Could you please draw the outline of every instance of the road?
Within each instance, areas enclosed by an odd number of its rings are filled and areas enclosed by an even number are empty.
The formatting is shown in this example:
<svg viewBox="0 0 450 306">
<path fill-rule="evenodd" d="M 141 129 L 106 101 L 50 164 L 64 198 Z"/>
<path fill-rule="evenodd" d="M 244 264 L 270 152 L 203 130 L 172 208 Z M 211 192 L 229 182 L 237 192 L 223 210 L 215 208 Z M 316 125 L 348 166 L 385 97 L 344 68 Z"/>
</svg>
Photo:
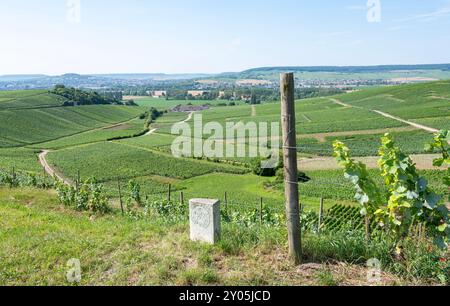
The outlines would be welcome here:
<svg viewBox="0 0 450 306">
<path fill-rule="evenodd" d="M 47 174 L 52 177 L 55 177 L 61 181 L 65 184 L 70 185 L 72 185 L 72 182 L 69 180 L 58 174 L 48 163 L 46 159 L 46 157 L 50 151 L 46 150 L 43 150 L 39 155 L 39 161 L 42 166 Z"/>
<path fill-rule="evenodd" d="M 336 158 L 330 157 L 319 157 L 315 158 L 300 158 L 298 161 L 298 166 L 300 170 L 304 171 L 327 170 L 338 170 L 343 168 L 337 164 Z M 417 154 L 415 155 L 411 155 L 412 160 L 416 165 L 419 170 L 429 170 L 440 169 L 433 166 L 433 160 L 441 156 L 437 154 Z M 365 163 L 369 169 L 377 169 L 378 165 L 377 163 L 380 158 L 379 156 L 372 156 L 370 157 L 360 157 L 354 158 L 358 161 Z M 445 170 L 446 166 L 441 169 Z"/>
<path fill-rule="evenodd" d="M 68 185 L 72 185 L 73 184 L 70 180 L 59 174 L 58 174 L 56 170 L 50 166 L 46 159 L 47 155 L 51 152 L 48 150 L 43 150 L 38 156 L 40 164 L 44 169 L 47 174 L 52 177 L 55 177 L 64 183 Z M 187 122 L 191 120 L 195 112 L 190 112 L 188 117 L 184 120 L 181 122 Z M 143 136 L 146 136 L 154 134 L 157 130 L 158 129 L 153 129 Z"/>
<path fill-rule="evenodd" d="M 388 118 L 407 124 L 416 128 L 424 130 L 428 132 L 434 133 L 438 133 L 439 131 L 439 130 L 429 127 L 423 125 L 408 121 L 392 115 L 377 110 L 373 110 L 374 112 L 387 118 Z"/>
</svg>

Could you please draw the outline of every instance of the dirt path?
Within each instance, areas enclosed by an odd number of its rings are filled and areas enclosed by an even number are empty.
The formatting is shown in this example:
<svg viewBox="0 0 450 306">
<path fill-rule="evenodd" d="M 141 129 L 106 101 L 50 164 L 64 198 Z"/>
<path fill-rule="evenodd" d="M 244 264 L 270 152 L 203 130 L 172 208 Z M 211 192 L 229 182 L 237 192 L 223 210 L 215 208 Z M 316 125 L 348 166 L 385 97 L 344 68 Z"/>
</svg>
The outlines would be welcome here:
<svg viewBox="0 0 450 306">
<path fill-rule="evenodd" d="M 372 110 L 375 112 L 387 118 L 388 118 L 404 123 L 414 127 L 418 129 L 420 129 L 424 130 L 428 132 L 434 133 L 438 133 L 439 131 L 436 129 L 419 124 L 405 120 L 395 116 L 376 110 Z"/>
<path fill-rule="evenodd" d="M 447 100 L 450 101 L 450 98 L 438 96 L 430 96 L 430 98 L 435 99 L 443 100 Z"/>
<path fill-rule="evenodd" d="M 423 125 L 409 121 L 403 119 L 389 114 L 378 110 L 371 110 L 374 112 L 386 118 L 387 118 L 401 122 L 411 126 L 417 129 L 419 129 L 432 133 L 438 133 L 439 131 L 440 130 Z M 342 102 L 337 99 L 333 98 L 330 98 L 330 101 L 339 105 L 346 107 L 352 108 L 353 106 Z"/>
<path fill-rule="evenodd" d="M 303 171 L 326 170 L 337 170 L 341 168 L 333 157 L 318 157 L 320 158 L 303 159 L 299 159 L 298 164 L 299 169 Z M 427 170 L 440 169 L 433 166 L 433 160 L 441 156 L 437 154 L 418 154 L 416 155 L 411 155 L 413 162 L 416 163 L 417 168 L 421 170 Z M 354 158 L 358 161 L 360 161 L 366 164 L 368 168 L 373 169 L 379 168 L 377 164 L 380 157 L 372 156 L 370 157 L 364 157 Z M 446 170 L 446 167 L 442 168 Z"/>
<path fill-rule="evenodd" d="M 348 108 L 352 108 L 353 106 L 350 105 L 343 102 L 339 100 L 334 98 L 330 98 L 329 100 L 334 103 Z"/>
<path fill-rule="evenodd" d="M 39 155 L 39 161 L 42 166 L 47 174 L 52 177 L 55 177 L 61 181 L 65 184 L 70 185 L 72 185 L 72 182 L 61 175 L 58 174 L 48 163 L 46 159 L 46 157 L 50 151 L 46 150 L 43 150 Z"/>
<path fill-rule="evenodd" d="M 251 117 L 256 117 L 257 115 L 257 110 L 256 105 L 252 105 L 252 108 Z"/>
<path fill-rule="evenodd" d="M 190 121 L 195 113 L 196 112 L 190 112 L 188 116 L 185 120 L 184 120 L 180 122 L 185 123 L 189 121 Z M 156 129 L 152 129 L 143 136 L 149 136 L 157 132 L 158 129 L 154 128 Z"/>
<path fill-rule="evenodd" d="M 181 122 L 187 123 L 186 122 L 190 121 L 193 117 L 193 115 L 196 113 L 194 112 L 190 112 L 188 118 Z"/>
<path fill-rule="evenodd" d="M 320 133 L 312 134 L 302 134 L 298 136 L 301 138 L 312 138 L 316 139 L 320 142 L 323 143 L 327 141 L 327 137 L 353 136 L 356 135 L 364 135 L 381 134 L 395 132 L 408 132 L 417 130 L 417 128 L 411 127 L 401 127 L 397 128 L 387 128 L 383 129 L 363 130 L 348 131 L 338 132 Z"/>
<path fill-rule="evenodd" d="M 149 136 L 153 134 L 157 131 L 157 129 L 153 129 L 151 130 L 144 135 L 145 136 Z"/>
</svg>

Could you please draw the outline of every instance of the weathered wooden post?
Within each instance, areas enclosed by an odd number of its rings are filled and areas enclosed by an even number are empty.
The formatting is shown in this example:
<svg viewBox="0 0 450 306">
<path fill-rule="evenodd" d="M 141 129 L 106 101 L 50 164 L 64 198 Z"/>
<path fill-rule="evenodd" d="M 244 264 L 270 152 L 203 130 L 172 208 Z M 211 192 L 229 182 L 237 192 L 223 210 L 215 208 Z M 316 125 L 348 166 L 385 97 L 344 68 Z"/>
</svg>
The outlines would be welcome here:
<svg viewBox="0 0 450 306">
<path fill-rule="evenodd" d="M 224 197 L 225 206 L 225 211 L 228 212 L 228 195 L 226 191 L 224 196 L 225 198 Z"/>
<path fill-rule="evenodd" d="M 17 182 L 17 177 L 15 168 L 15 164 L 12 168 L 12 182 L 11 187 L 15 187 L 17 183 L 16 180 Z"/>
<path fill-rule="evenodd" d="M 283 153 L 284 163 L 285 185 L 286 210 L 288 233 L 288 240 L 290 257 L 295 264 L 300 264 L 302 259 L 301 236 L 299 204 L 298 177 L 297 151 L 296 130 L 295 101 L 295 94 L 294 73 L 281 74 L 280 81 L 281 103 L 283 139 Z"/>
<path fill-rule="evenodd" d="M 260 201 L 260 224 L 262 227 L 263 221 L 263 199 L 261 196 Z"/>
<path fill-rule="evenodd" d="M 168 202 L 172 201 L 171 200 L 171 191 L 172 187 L 171 184 L 169 184 L 168 189 Z"/>
<path fill-rule="evenodd" d="M 324 205 L 324 198 L 321 198 L 320 201 L 319 215 L 318 226 L 318 230 L 319 234 L 321 232 L 321 228 L 323 223 Z"/>
<path fill-rule="evenodd" d="M 123 203 L 121 189 L 121 185 L 120 180 L 121 179 L 117 178 L 118 186 L 119 197 L 121 210 L 122 214 L 124 214 L 124 208 Z"/>
<path fill-rule="evenodd" d="M 75 183 L 76 187 L 76 191 L 80 190 L 79 189 L 79 187 L 81 183 L 80 171 L 78 168 L 77 173 L 77 177 Z"/>
<path fill-rule="evenodd" d="M 184 194 L 182 190 L 180 193 L 180 202 L 183 206 L 184 204 Z"/>
</svg>

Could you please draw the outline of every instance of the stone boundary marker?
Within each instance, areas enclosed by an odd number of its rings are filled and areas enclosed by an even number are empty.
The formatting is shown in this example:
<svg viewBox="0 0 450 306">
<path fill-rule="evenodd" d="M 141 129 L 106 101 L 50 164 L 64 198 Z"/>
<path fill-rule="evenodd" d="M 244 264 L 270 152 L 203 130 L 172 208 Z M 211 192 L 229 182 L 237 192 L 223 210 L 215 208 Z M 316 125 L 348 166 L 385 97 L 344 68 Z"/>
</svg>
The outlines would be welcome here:
<svg viewBox="0 0 450 306">
<path fill-rule="evenodd" d="M 189 202 L 190 230 L 190 239 L 193 241 L 206 242 L 204 243 L 215 244 L 220 240 L 221 234 L 221 215 L 220 202 L 219 200 L 203 199 L 191 199 Z"/>
</svg>

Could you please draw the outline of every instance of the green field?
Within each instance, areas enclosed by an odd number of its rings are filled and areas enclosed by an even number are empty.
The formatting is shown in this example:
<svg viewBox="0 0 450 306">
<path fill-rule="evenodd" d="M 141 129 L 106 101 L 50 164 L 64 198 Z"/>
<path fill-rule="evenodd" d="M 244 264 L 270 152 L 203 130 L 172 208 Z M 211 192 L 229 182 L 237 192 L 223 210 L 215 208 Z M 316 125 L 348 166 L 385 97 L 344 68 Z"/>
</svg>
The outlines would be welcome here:
<svg viewBox="0 0 450 306">
<path fill-rule="evenodd" d="M 386 272 L 396 274 L 388 277 L 395 285 L 408 281 L 435 284 L 440 267 L 428 245 L 412 243 L 405 266 L 390 255 L 392 249 L 382 241 L 373 239 L 367 244 L 352 185 L 345 179 L 342 170 L 307 170 L 306 175 L 310 180 L 299 185 L 300 200 L 305 216 L 314 216 L 312 223 L 304 226 L 318 227 L 316 220 L 322 197 L 325 205 L 325 228 L 345 227 L 347 219 L 357 220 L 359 230 L 322 234 L 304 233 L 304 258 L 315 263 L 325 263 L 322 268 L 305 276 L 278 258 L 287 251 L 284 218 L 284 183 L 281 177 L 263 177 L 252 174 L 250 157 L 191 158 L 175 158 L 172 153 L 172 144 L 177 135 L 171 135 L 172 125 L 184 121 L 192 129 L 193 121 L 187 113 L 165 113 L 149 126 L 150 134 L 132 136 L 143 132 L 146 120 L 138 117 L 150 108 L 169 109 L 175 101 L 149 99 L 137 107 L 100 105 L 96 106 L 61 107 L 59 98 L 40 91 L 0 92 L 0 168 L 3 178 L 20 171 L 42 174 L 44 170 L 37 157 L 42 151 L 50 168 L 72 183 L 80 173 L 81 179 L 95 178 L 104 186 L 111 210 L 107 215 L 75 211 L 59 204 L 55 190 L 19 189 L 0 187 L 0 209 L 2 228 L 0 232 L 0 284 L 65 285 L 65 266 L 69 258 L 79 258 L 83 266 L 82 285 L 124 284 L 151 285 L 169 284 L 196 285 L 236 284 L 263 285 L 340 283 L 333 275 L 352 280 L 358 272 L 363 283 L 367 280 L 365 262 L 370 258 L 382 258 Z M 296 102 L 296 123 L 299 154 L 301 158 L 321 160 L 330 158 L 333 140 L 343 140 L 355 156 L 368 157 L 376 155 L 380 144 L 380 137 L 386 132 L 391 132 L 399 146 L 408 154 L 424 154 L 424 144 L 432 140 L 433 133 L 381 115 L 376 110 L 436 129 L 449 128 L 450 108 L 450 80 L 433 83 L 371 89 L 333 97 L 302 100 Z M 187 216 L 177 216 L 181 219 L 173 222 L 171 209 L 166 217 L 151 204 L 164 205 L 170 191 L 171 200 L 199 198 L 221 199 L 224 218 L 222 241 L 216 246 L 203 246 L 189 241 Z M 211 122 L 242 124 L 280 122 L 280 103 L 272 103 L 254 106 L 244 105 L 212 108 L 201 113 L 204 124 Z M 119 196 L 127 205 L 132 193 L 128 187 L 130 180 L 140 184 L 140 193 L 147 206 L 121 214 Z M 419 172 L 428 179 L 430 188 L 442 195 L 449 195 L 449 191 L 442 183 L 445 173 L 430 166 Z M 352 264 L 350 276 L 341 271 L 329 272 L 338 266 L 330 264 L 330 260 Z M 378 170 L 371 169 L 368 173 L 383 187 Z M 279 141 L 279 136 L 269 132 L 270 144 Z M 219 134 L 215 136 L 215 146 L 226 143 Z M 265 212 L 261 210 L 261 201 L 270 221 L 263 221 Z M 252 148 L 248 138 L 245 143 L 246 150 Z"/>
<path fill-rule="evenodd" d="M 173 108 L 179 105 L 184 105 L 190 103 L 193 105 L 203 105 L 207 104 L 212 106 L 225 103 L 226 104 L 231 103 L 226 100 L 171 100 L 173 99 L 167 100 L 163 98 L 143 97 L 139 97 L 134 100 L 138 105 L 146 107 L 152 107 L 156 108 L 160 110 L 168 110 Z M 244 104 L 244 102 L 240 101 L 236 101 L 237 104 Z"/>
<path fill-rule="evenodd" d="M 166 113 L 149 127 L 157 131 L 151 135 L 108 142 L 111 138 L 135 135 L 143 130 L 145 121 L 136 118 L 151 106 L 163 110 L 181 104 L 211 104 L 212 108 L 201 113 L 204 124 L 211 122 L 227 123 L 280 122 L 280 104 L 273 103 L 254 106 L 244 105 L 221 107 L 213 106 L 224 101 L 177 101 L 151 98 L 137 99 L 141 107 L 107 106 L 60 107 L 61 99 L 41 91 L 0 92 L 0 167 L 6 169 L 16 168 L 36 172 L 42 171 L 37 159 L 38 152 L 43 149 L 52 150 L 47 157 L 49 164 L 65 177 L 73 179 L 79 170 L 83 178 L 94 176 L 105 184 L 111 196 L 117 197 L 117 177 L 124 185 L 132 178 L 141 184 L 143 192 L 149 196 L 163 196 L 170 184 L 175 192 L 184 192 L 187 197 L 210 197 L 224 199 L 224 192 L 230 193 L 230 201 L 238 205 L 257 205 L 261 197 L 273 206 L 282 209 L 283 203 L 282 185 L 270 188 L 270 179 L 258 177 L 249 173 L 248 165 L 252 159 L 245 157 L 224 157 L 207 160 L 179 159 L 172 157 L 171 146 L 176 136 L 171 134 L 172 125 L 187 119 L 188 113 Z M 384 133 L 390 131 L 401 148 L 408 154 L 424 154 L 424 143 L 430 141 L 432 134 L 399 121 L 384 117 L 373 110 L 379 110 L 404 119 L 438 129 L 449 128 L 450 108 L 450 80 L 431 83 L 369 89 L 333 97 L 299 100 L 296 104 L 298 150 L 301 155 L 312 158 L 332 155 L 332 141 L 342 140 L 349 146 L 355 156 L 377 156 L 380 138 Z M 321 196 L 327 198 L 327 205 L 353 203 L 353 190 L 344 180 L 340 171 L 331 170 L 306 173 L 314 180 L 301 186 L 302 203 L 316 210 Z M 440 171 L 430 169 L 430 176 L 440 178 Z M 227 160 L 238 163 L 234 165 L 223 162 Z M 193 120 L 187 122 L 193 128 Z"/>
<path fill-rule="evenodd" d="M 45 142 L 57 140 L 92 130 L 106 128 L 121 122 L 126 122 L 136 117 L 143 112 L 144 108 L 138 107 L 114 106 L 105 105 L 95 106 L 61 107 L 62 102 L 61 97 L 43 92 L 27 91 L 7 93 L 2 93 L 2 97 L 11 97 L 11 100 L 0 102 L 0 147 L 4 148 L 11 147 L 35 146 Z M 141 130 L 143 130 L 143 122 Z"/>
</svg>

